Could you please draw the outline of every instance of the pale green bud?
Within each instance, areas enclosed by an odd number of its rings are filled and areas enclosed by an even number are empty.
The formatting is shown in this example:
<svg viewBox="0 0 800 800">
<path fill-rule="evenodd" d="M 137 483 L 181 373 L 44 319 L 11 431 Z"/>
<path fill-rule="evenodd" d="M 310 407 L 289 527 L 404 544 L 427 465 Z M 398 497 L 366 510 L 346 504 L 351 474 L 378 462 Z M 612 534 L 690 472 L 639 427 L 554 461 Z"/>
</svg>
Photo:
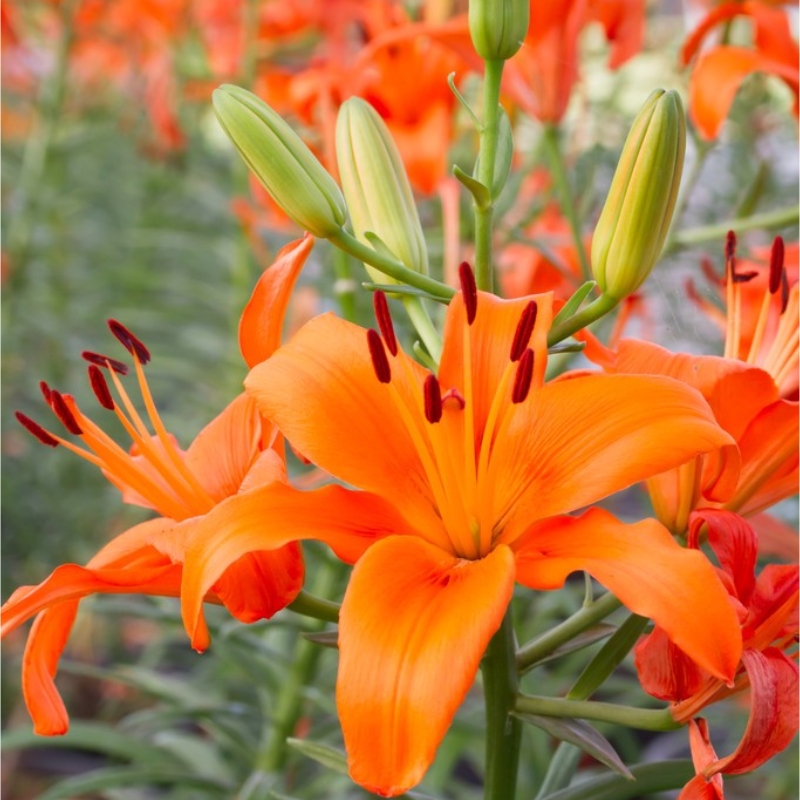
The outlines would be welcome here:
<svg viewBox="0 0 800 800">
<path fill-rule="evenodd" d="M 400 155 L 387 127 L 377 112 L 364 100 L 353 96 L 340 106 L 336 127 L 336 150 L 341 184 L 347 203 L 354 234 L 357 239 L 391 255 L 410 269 L 423 274 L 428 272 L 427 250 L 413 194 Z M 379 283 L 396 282 L 377 270 L 365 265 L 373 280 Z"/>
<path fill-rule="evenodd" d="M 679 96 L 675 91 L 656 90 L 650 96 L 636 118 L 626 140 L 604 207 L 593 235 L 591 258 L 594 277 L 603 293 L 618 300 L 632 294 L 646 279 L 659 257 L 670 226 L 679 188 L 684 158 L 686 131 L 685 116 Z"/>
<path fill-rule="evenodd" d="M 219 122 L 249 167 L 282 210 L 298 225 L 315 236 L 326 238 L 340 231 L 347 218 L 347 209 L 340 189 L 322 165 L 300 138 L 278 114 L 253 93 L 232 85 L 223 85 L 213 92 L 213 105 Z"/>
<path fill-rule="evenodd" d="M 529 23 L 529 0 L 469 0 L 468 17 L 469 29 L 474 48 L 484 60 L 505 60 L 511 58 L 519 49 L 527 34 Z"/>
</svg>

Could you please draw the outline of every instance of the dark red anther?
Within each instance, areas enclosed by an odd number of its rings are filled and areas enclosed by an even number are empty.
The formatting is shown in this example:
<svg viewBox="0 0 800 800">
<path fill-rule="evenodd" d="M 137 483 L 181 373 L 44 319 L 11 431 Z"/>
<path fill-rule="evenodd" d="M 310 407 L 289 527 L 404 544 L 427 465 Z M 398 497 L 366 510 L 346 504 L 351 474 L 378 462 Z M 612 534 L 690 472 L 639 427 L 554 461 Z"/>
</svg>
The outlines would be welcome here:
<svg viewBox="0 0 800 800">
<path fill-rule="evenodd" d="M 52 389 L 50 403 L 52 410 L 67 430 L 74 435 L 81 435 L 83 432 L 61 393 Z"/>
<path fill-rule="evenodd" d="M 465 306 L 468 324 L 472 325 L 476 317 L 478 296 L 474 273 L 467 261 L 460 263 L 459 270 L 459 276 L 463 300 Z"/>
<path fill-rule="evenodd" d="M 54 447 L 58 446 L 59 442 L 39 425 L 29 417 L 20 411 L 15 411 L 15 415 L 19 423 L 30 433 L 42 443 L 49 446 Z"/>
<path fill-rule="evenodd" d="M 733 230 L 729 230 L 726 235 L 725 250 L 725 260 L 727 262 L 734 258 L 736 252 L 737 242 L 737 238 L 735 233 Z"/>
<path fill-rule="evenodd" d="M 527 348 L 522 355 L 519 361 L 512 392 L 512 402 L 516 404 L 522 403 L 527 397 L 529 393 L 532 381 L 534 360 L 534 354 L 532 349 Z"/>
<path fill-rule="evenodd" d="M 52 391 L 46 381 L 42 380 L 39 384 L 39 387 L 45 401 L 49 405 L 50 403 L 50 397 Z"/>
<path fill-rule="evenodd" d="M 107 383 L 99 367 L 93 364 L 88 367 L 88 373 L 91 387 L 98 401 L 102 407 L 108 410 L 114 410 L 115 404 Z"/>
<path fill-rule="evenodd" d="M 783 238 L 777 235 L 773 242 L 770 255 L 769 292 L 773 295 L 780 289 L 784 270 L 784 264 L 785 250 Z"/>
<path fill-rule="evenodd" d="M 535 301 L 531 300 L 526 306 L 523 311 L 517 326 L 511 348 L 510 358 L 512 362 L 518 361 L 522 356 L 529 343 L 535 324 L 538 311 L 538 307 Z"/>
<path fill-rule="evenodd" d="M 377 331 L 370 329 L 367 332 L 367 339 L 374 370 L 379 382 L 388 384 L 391 380 L 391 371 L 384 347 L 383 341 Z"/>
<path fill-rule="evenodd" d="M 785 268 L 781 275 L 781 315 L 785 312 L 788 306 L 789 293 L 788 279 Z"/>
<path fill-rule="evenodd" d="M 124 375 L 128 375 L 128 366 L 124 363 L 101 354 L 89 351 L 83 351 L 81 355 L 84 360 L 101 367 L 108 368 L 119 374 Z"/>
<path fill-rule="evenodd" d="M 733 283 L 746 283 L 758 276 L 759 273 L 756 271 L 751 271 L 740 273 L 736 273 L 734 270 L 733 275 Z"/>
<path fill-rule="evenodd" d="M 443 409 L 440 385 L 435 375 L 429 374 L 426 379 L 424 386 L 424 399 L 425 415 L 428 422 L 435 424 L 441 420 Z"/>
<path fill-rule="evenodd" d="M 143 343 L 129 330 L 124 325 L 110 318 L 107 322 L 109 328 L 112 333 L 125 348 L 144 365 L 148 363 L 151 357 L 149 351 Z"/>
<path fill-rule="evenodd" d="M 374 291 L 373 300 L 374 311 L 377 323 L 385 344 L 392 356 L 396 356 L 398 352 L 398 347 L 392 320 L 385 293 L 380 290 Z"/>
</svg>

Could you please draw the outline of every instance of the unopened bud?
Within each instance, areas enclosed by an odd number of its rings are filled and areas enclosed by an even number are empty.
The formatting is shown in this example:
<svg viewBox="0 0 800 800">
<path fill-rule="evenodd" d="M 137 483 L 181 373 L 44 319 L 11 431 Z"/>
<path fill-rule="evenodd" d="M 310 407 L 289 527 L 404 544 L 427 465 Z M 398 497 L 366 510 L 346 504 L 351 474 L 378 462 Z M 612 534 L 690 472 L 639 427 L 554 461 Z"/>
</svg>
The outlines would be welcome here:
<svg viewBox="0 0 800 800">
<path fill-rule="evenodd" d="M 505 60 L 511 58 L 519 49 L 526 36 L 529 24 L 529 8 L 530 0 L 469 0 L 468 18 L 470 34 L 475 50 L 485 60 Z"/>
<path fill-rule="evenodd" d="M 253 93 L 233 85 L 223 85 L 213 92 L 213 104 L 219 122 L 247 164 L 275 201 L 288 216 L 303 229 L 320 238 L 332 236 L 341 229 L 347 218 L 347 209 L 341 191 L 331 176 L 294 131 L 277 113 Z"/>
<path fill-rule="evenodd" d="M 426 275 L 428 270 L 427 250 L 417 210 L 405 169 L 396 146 L 385 124 L 377 112 L 364 100 L 354 97 L 344 102 L 340 108 L 336 128 L 336 150 L 341 183 L 347 203 L 354 234 L 358 239 L 379 249 L 384 249 L 408 268 Z M 375 281 L 380 283 L 397 282 L 367 265 L 367 270 Z"/>
<path fill-rule="evenodd" d="M 650 96 L 635 120 L 627 138 L 602 212 L 593 235 L 591 259 L 594 277 L 603 293 L 614 298 L 621 299 L 633 293 L 646 279 L 659 257 L 670 226 L 679 188 L 684 158 L 686 130 L 685 118 L 680 98 L 675 91 L 656 90 Z"/>
</svg>

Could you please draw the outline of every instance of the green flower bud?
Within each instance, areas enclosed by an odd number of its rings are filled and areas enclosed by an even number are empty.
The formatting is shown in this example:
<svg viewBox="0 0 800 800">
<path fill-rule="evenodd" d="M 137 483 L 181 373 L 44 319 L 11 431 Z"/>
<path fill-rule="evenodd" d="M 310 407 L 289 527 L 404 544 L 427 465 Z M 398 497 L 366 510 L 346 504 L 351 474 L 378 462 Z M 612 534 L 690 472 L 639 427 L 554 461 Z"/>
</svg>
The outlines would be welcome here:
<svg viewBox="0 0 800 800">
<path fill-rule="evenodd" d="M 484 60 L 505 60 L 511 58 L 520 48 L 528 30 L 529 22 L 529 0 L 469 0 L 468 17 L 469 29 L 474 48 Z"/>
<path fill-rule="evenodd" d="M 232 85 L 223 85 L 213 92 L 213 104 L 218 120 L 246 163 L 282 210 L 298 225 L 315 236 L 326 238 L 333 235 L 341 229 L 347 218 L 347 209 L 341 191 L 331 176 L 294 131 L 277 113 L 253 93 Z"/>
<path fill-rule="evenodd" d="M 377 112 L 364 100 L 353 96 L 340 106 L 336 127 L 336 151 L 341 183 L 348 207 L 354 235 L 357 239 L 391 255 L 410 269 L 423 274 L 428 272 L 427 250 L 416 206 L 406 172 L 396 146 L 385 124 Z M 397 282 L 372 267 L 365 265 L 372 278 L 377 283 Z"/>
<path fill-rule="evenodd" d="M 594 277 L 603 293 L 618 300 L 632 294 L 646 279 L 659 257 L 670 226 L 679 188 L 684 158 L 686 131 L 685 117 L 679 95 L 674 91 L 655 90 L 650 96 L 635 120 L 627 138 L 602 212 L 593 235 L 591 258 Z"/>
</svg>

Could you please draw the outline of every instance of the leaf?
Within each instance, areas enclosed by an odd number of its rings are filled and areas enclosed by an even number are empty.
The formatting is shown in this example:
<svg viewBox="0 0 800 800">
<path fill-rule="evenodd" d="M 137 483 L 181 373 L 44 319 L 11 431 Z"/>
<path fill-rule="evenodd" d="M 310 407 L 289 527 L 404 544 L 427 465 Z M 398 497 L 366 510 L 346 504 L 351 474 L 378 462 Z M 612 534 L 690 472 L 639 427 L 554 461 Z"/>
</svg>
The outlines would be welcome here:
<svg viewBox="0 0 800 800">
<path fill-rule="evenodd" d="M 312 759 L 332 770 L 340 774 L 348 775 L 347 760 L 344 752 L 329 745 L 291 737 L 286 740 L 287 745 L 300 752 L 307 757 Z"/>
<path fill-rule="evenodd" d="M 375 291 L 380 290 L 387 293 L 392 293 L 398 295 L 416 296 L 446 305 L 450 302 L 450 298 L 434 295 L 418 288 L 399 284 L 381 284 L 370 282 L 362 282 L 360 286 L 369 291 Z"/>
<path fill-rule="evenodd" d="M 467 189 L 471 193 L 478 208 L 485 210 L 491 205 L 491 196 L 488 188 L 482 183 L 466 173 L 457 165 L 453 167 L 453 174 Z"/>
<path fill-rule="evenodd" d="M 575 314 L 596 285 L 596 281 L 587 281 L 579 287 L 557 314 L 553 321 L 553 325 L 557 324 L 567 319 Z"/>
<path fill-rule="evenodd" d="M 648 619 L 631 613 L 584 669 L 573 686 L 566 695 L 567 700 L 587 700 L 626 657 L 641 635 L 648 624 Z"/>
<path fill-rule="evenodd" d="M 613 634 L 617 630 L 616 626 L 606 623 L 600 623 L 587 629 L 567 642 L 550 652 L 544 657 L 532 663 L 525 666 L 522 673 L 526 672 L 534 667 L 587 647 L 601 639 L 605 638 Z"/>
<path fill-rule="evenodd" d="M 633 780 L 633 776 L 628 768 L 622 761 L 608 740 L 593 727 L 583 720 L 565 719 L 559 719 L 528 714 L 514 714 L 520 719 L 544 730 L 554 737 L 579 747 L 594 758 L 629 780 Z"/>
<path fill-rule="evenodd" d="M 631 781 L 615 774 L 592 778 L 549 795 L 539 800 L 632 800 L 657 792 L 679 789 L 695 775 L 694 769 L 690 760 L 675 760 L 648 764 L 640 764 L 629 768 L 635 780 Z"/>
<path fill-rule="evenodd" d="M 327 648 L 338 649 L 338 630 L 331 631 L 311 632 L 301 632 L 301 637 L 309 641 Z"/>
<path fill-rule="evenodd" d="M 99 723 L 80 721 L 72 721 L 69 732 L 62 737 L 41 737 L 25 727 L 3 733 L 2 746 L 5 750 L 40 747 L 62 747 L 70 749 L 82 749 L 102 754 L 110 758 L 145 764 L 170 766 L 174 764 L 174 757 L 157 746 L 116 730 L 110 726 Z"/>
<path fill-rule="evenodd" d="M 96 770 L 66 779 L 57 783 L 38 796 L 38 800 L 72 800 L 83 795 L 116 788 L 130 788 L 134 786 L 160 785 L 194 789 L 207 795 L 215 795 L 222 798 L 229 797 L 232 787 L 226 782 L 215 781 L 206 776 L 200 776 L 186 771 L 149 768 L 142 765 L 121 767 L 113 767 Z"/>
</svg>

